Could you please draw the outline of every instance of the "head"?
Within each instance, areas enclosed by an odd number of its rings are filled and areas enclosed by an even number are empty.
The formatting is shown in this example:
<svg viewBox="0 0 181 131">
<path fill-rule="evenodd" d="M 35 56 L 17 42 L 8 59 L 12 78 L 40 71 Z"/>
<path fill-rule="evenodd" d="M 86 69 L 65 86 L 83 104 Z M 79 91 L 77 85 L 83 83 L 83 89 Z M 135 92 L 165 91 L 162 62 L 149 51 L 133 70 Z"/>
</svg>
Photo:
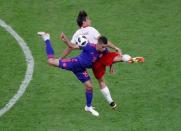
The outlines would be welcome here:
<svg viewBox="0 0 181 131">
<path fill-rule="evenodd" d="M 89 18 L 88 17 L 87 13 L 83 10 L 81 10 L 78 15 L 77 18 L 77 25 L 81 28 L 82 27 L 86 27 L 91 25 L 91 22 Z"/>
<path fill-rule="evenodd" d="M 105 36 L 101 36 L 100 38 L 99 36 L 98 42 L 96 46 L 96 48 L 97 50 L 102 52 L 102 51 L 106 50 L 105 49 L 108 45 L 108 41 L 106 37 Z"/>
</svg>

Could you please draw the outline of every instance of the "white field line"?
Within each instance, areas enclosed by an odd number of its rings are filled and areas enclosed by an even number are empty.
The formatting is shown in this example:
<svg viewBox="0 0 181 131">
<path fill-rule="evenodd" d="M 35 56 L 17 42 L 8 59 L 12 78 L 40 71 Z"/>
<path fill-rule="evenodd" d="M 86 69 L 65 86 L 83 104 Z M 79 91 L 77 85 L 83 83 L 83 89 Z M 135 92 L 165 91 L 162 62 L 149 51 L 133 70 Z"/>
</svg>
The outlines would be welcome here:
<svg viewBox="0 0 181 131">
<path fill-rule="evenodd" d="M 2 20 L 0 18 L 0 26 L 6 30 L 8 32 L 14 37 L 21 48 L 24 54 L 27 65 L 27 67 L 24 79 L 21 84 L 17 92 L 16 93 L 8 102 L 4 107 L 0 109 L 0 117 L 12 108 L 14 105 L 20 98 L 24 93 L 26 90 L 32 78 L 33 73 L 34 69 L 34 61 L 33 57 L 29 48 L 22 38 L 8 25 Z"/>
</svg>

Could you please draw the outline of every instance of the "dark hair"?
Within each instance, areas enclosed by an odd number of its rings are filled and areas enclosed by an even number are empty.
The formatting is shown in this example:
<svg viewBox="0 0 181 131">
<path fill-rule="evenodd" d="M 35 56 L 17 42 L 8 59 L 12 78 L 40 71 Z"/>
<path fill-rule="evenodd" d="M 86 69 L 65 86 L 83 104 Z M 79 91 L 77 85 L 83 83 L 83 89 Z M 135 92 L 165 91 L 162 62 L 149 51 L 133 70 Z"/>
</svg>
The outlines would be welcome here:
<svg viewBox="0 0 181 131">
<path fill-rule="evenodd" d="M 87 14 L 84 10 L 80 10 L 82 11 L 79 11 L 79 13 L 77 17 L 77 25 L 80 27 L 82 27 L 83 23 L 83 21 L 86 21 Z"/>
<path fill-rule="evenodd" d="M 105 36 L 101 36 L 100 38 L 99 36 L 98 43 L 102 44 L 106 44 L 105 45 L 108 43 L 108 40 Z"/>
</svg>

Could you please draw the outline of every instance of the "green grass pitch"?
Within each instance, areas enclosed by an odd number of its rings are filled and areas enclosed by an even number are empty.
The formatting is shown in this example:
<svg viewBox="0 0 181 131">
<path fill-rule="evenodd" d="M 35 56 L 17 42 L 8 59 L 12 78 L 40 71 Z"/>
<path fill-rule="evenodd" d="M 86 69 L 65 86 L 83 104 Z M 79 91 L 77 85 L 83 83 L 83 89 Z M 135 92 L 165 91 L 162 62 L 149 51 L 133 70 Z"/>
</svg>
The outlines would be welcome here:
<svg viewBox="0 0 181 131">
<path fill-rule="evenodd" d="M 106 0 L 30 0 L 0 0 L 0 19 L 5 21 L 25 40 L 32 52 L 35 62 L 35 66 L 33 78 L 25 93 L 12 109 L 0 118 L 0 130 L 24 131 L 28 130 L 37 131 L 52 131 L 56 130 L 69 131 L 177 131 L 181 130 L 181 66 L 181 0 L 114 0 L 110 1 Z M 121 48 L 123 52 L 135 56 L 145 56 L 145 63 L 141 64 L 132 64 L 132 65 L 121 63 L 115 64 L 116 73 L 114 76 L 107 73 L 105 78 L 112 95 L 118 106 L 116 110 L 111 110 L 99 90 L 98 84 L 92 74 L 91 70 L 89 70 L 94 86 L 94 97 L 93 104 L 100 113 L 100 117 L 97 118 L 84 111 L 85 98 L 83 85 L 69 72 L 56 68 L 50 67 L 47 63 L 43 42 L 36 34 L 37 31 L 47 31 L 51 33 L 51 39 L 57 56 L 60 56 L 63 50 L 66 46 L 59 40 L 59 35 L 63 30 L 70 38 L 77 28 L 76 21 L 75 21 L 77 14 L 80 9 L 86 10 L 92 22 L 92 26 L 98 29 L 101 33 L 109 38 L 114 43 Z M 7 102 L 17 91 L 26 71 L 26 62 L 23 53 L 12 37 L 4 29 L 0 27 L 0 108 L 2 108 Z M 74 52 L 69 56 L 75 56 L 79 52 Z"/>
</svg>

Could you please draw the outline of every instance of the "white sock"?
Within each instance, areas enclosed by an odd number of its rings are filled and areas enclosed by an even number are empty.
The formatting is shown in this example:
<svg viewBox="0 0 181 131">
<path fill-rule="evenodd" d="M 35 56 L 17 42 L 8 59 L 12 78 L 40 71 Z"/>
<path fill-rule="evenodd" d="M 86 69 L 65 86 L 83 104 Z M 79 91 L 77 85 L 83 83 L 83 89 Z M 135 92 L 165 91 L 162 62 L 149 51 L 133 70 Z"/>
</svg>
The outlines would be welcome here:
<svg viewBox="0 0 181 131">
<path fill-rule="evenodd" d="M 122 61 L 125 62 L 129 62 L 127 61 L 131 60 L 131 56 L 127 54 L 123 54 L 122 57 Z"/>
<path fill-rule="evenodd" d="M 48 34 L 47 36 L 47 34 L 43 36 L 43 40 L 46 41 L 46 40 L 50 40 L 50 35 Z"/>
<path fill-rule="evenodd" d="M 107 86 L 106 86 L 102 89 L 101 90 L 101 91 L 103 95 L 109 104 L 114 101 L 112 99 L 112 98 L 110 94 L 110 92 Z"/>
</svg>

